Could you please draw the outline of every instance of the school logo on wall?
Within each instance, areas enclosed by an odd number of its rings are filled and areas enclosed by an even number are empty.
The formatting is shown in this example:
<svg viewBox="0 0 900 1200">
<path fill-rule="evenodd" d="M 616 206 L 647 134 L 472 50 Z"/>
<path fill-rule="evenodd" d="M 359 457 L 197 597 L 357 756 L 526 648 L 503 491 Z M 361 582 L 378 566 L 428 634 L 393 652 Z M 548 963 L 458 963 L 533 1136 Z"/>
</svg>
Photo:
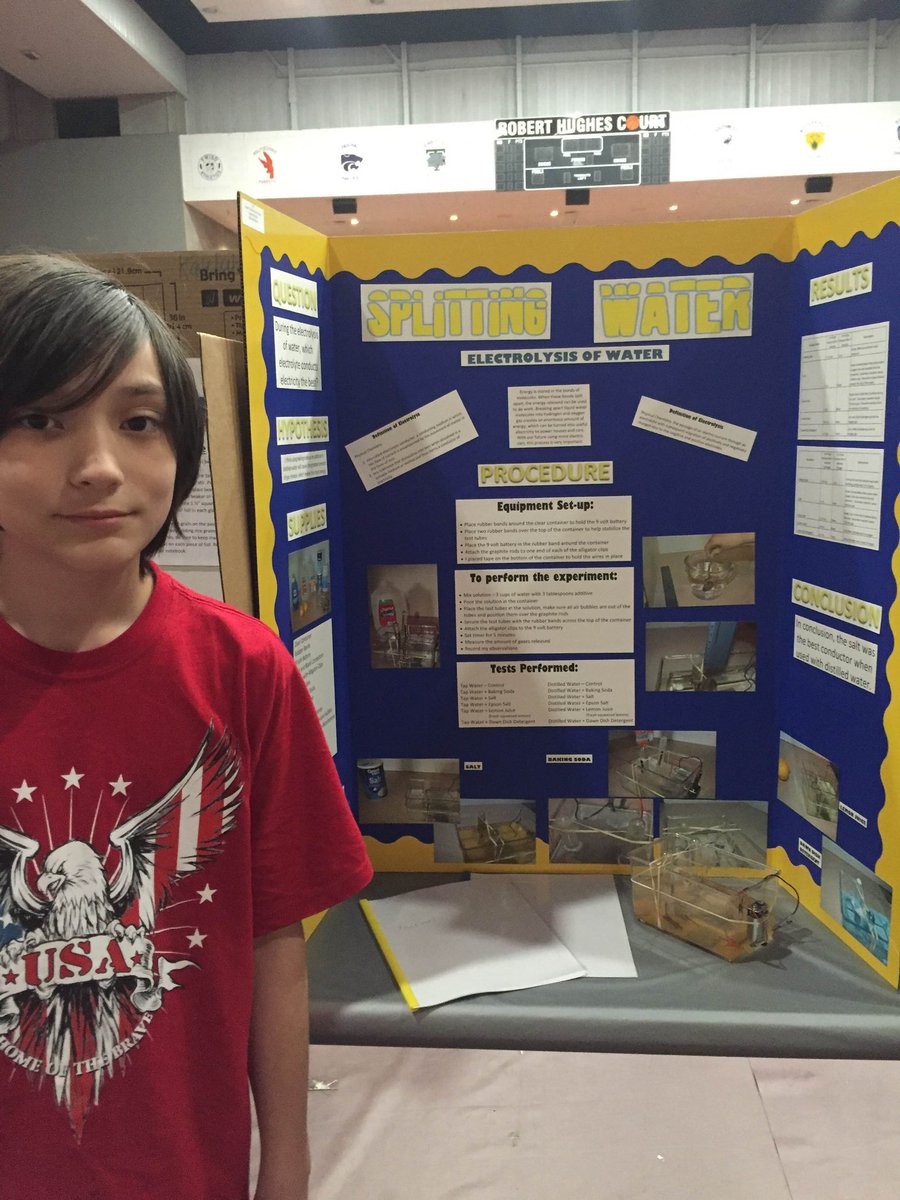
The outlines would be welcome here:
<svg viewBox="0 0 900 1200">
<path fill-rule="evenodd" d="M 198 163 L 198 172 L 203 179 L 211 182 L 219 179 L 223 172 L 224 166 L 223 161 L 219 155 L 212 153 L 207 153 L 200 156 Z"/>
<path fill-rule="evenodd" d="M 424 148 L 426 164 L 429 169 L 436 171 L 440 171 L 446 164 L 446 151 L 444 147 L 434 143 L 427 143 Z"/>
<path fill-rule="evenodd" d="M 275 180 L 275 156 L 276 152 L 274 148 L 267 146 L 258 147 L 254 152 L 254 158 L 260 169 L 258 176 L 259 182 L 270 182 Z"/>
<path fill-rule="evenodd" d="M 352 176 L 358 174 L 364 160 L 358 148 L 355 144 L 346 144 L 341 147 L 341 169 L 344 174 Z"/>
<path fill-rule="evenodd" d="M 752 335 L 753 274 L 735 271 L 724 275 L 694 275 L 594 280 L 594 343 L 736 337 Z"/>
<path fill-rule="evenodd" d="M 803 131 L 806 144 L 813 152 L 817 152 L 823 144 L 825 139 L 825 132 L 818 123 L 817 125 L 806 127 Z"/>
</svg>

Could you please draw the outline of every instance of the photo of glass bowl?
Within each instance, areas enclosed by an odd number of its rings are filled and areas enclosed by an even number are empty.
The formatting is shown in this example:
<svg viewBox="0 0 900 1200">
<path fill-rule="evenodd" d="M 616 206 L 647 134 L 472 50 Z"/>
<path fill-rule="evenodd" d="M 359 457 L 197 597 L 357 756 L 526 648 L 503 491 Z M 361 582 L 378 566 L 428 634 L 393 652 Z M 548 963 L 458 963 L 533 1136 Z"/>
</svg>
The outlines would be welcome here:
<svg viewBox="0 0 900 1200">
<path fill-rule="evenodd" d="M 711 556 L 703 549 L 689 553 L 684 559 L 685 571 L 690 582 L 693 595 L 701 600 L 712 600 L 719 597 L 735 576 L 735 566 L 732 561 Z"/>
</svg>

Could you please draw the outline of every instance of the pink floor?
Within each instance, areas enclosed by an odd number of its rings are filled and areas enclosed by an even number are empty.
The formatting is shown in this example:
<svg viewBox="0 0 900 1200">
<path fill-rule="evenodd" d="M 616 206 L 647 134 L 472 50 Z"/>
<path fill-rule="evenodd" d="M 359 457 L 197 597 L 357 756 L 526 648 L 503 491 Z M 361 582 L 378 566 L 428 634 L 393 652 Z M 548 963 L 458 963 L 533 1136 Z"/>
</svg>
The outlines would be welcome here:
<svg viewBox="0 0 900 1200">
<path fill-rule="evenodd" d="M 690 1200 L 896 1200 L 900 1193 L 900 1062 L 875 1062 L 318 1046 L 312 1049 L 311 1077 L 320 1086 L 309 1093 L 313 1172 L 311 1200 Z"/>
</svg>

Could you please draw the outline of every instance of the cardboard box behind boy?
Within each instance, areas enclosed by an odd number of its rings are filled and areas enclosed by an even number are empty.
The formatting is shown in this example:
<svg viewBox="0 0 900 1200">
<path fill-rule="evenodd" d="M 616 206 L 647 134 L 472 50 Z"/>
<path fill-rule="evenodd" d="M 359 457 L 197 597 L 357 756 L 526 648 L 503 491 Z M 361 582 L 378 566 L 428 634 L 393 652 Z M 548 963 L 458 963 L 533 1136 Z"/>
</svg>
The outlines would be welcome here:
<svg viewBox="0 0 900 1200">
<path fill-rule="evenodd" d="M 242 340 L 244 335 L 240 258 L 238 252 L 172 251 L 173 252 L 123 253 L 84 257 L 85 261 L 114 276 L 129 290 L 149 304 L 163 317 L 170 328 L 181 337 L 189 355 L 199 357 L 199 333 L 207 333 L 220 337 Z"/>
</svg>

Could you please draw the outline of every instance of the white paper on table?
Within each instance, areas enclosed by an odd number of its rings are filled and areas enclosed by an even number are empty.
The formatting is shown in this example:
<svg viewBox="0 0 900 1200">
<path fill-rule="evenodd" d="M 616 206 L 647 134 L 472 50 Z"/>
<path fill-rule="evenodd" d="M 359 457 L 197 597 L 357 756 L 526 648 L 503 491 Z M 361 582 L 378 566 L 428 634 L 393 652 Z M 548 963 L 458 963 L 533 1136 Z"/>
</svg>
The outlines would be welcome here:
<svg viewBox="0 0 900 1200">
<path fill-rule="evenodd" d="M 475 875 L 468 881 L 433 886 L 380 900 L 363 902 L 364 910 L 384 950 L 388 950 L 405 978 L 404 994 L 413 1009 L 428 1007 L 471 994 L 517 990 L 582 977 L 587 973 L 507 877 Z"/>
<path fill-rule="evenodd" d="M 510 878 L 513 884 L 577 960 L 584 966 L 587 976 L 593 978 L 636 978 L 637 974 L 614 879 L 611 875 L 546 875 L 522 874 Z"/>
</svg>

